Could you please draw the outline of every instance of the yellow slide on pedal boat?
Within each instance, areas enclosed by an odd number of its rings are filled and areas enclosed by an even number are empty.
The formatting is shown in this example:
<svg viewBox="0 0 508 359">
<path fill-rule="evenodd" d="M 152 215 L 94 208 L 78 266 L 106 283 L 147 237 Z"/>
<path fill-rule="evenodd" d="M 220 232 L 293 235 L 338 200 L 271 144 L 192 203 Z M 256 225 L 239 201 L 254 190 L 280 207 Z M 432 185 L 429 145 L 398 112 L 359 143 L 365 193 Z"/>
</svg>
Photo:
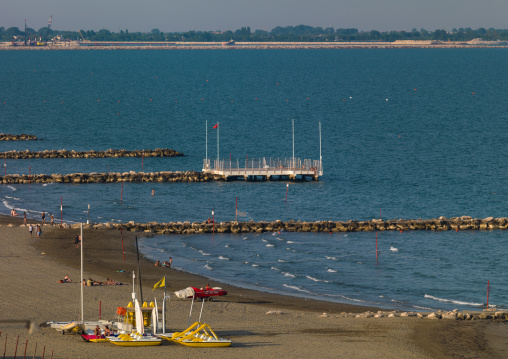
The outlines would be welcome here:
<svg viewBox="0 0 508 359">
<path fill-rule="evenodd" d="M 174 333 L 171 338 L 174 341 L 183 345 L 194 347 L 227 347 L 231 346 L 231 340 L 220 338 L 215 333 L 208 324 L 200 323 L 201 322 L 196 322 L 185 330 L 181 332 Z"/>
</svg>

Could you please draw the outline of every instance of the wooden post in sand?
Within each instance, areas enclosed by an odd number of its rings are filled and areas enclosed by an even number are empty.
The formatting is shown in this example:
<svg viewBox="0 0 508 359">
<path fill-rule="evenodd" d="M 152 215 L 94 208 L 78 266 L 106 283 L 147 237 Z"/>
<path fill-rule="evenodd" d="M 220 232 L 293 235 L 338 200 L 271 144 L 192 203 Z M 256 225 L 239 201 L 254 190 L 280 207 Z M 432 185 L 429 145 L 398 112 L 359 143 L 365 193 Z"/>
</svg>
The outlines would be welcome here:
<svg viewBox="0 0 508 359">
<path fill-rule="evenodd" d="M 5 337 L 5 341 L 4 350 L 3 358 L 5 358 L 6 352 L 7 339 L 8 335 L 6 333 Z"/>
<path fill-rule="evenodd" d="M 18 345 L 19 340 L 19 336 L 18 334 L 15 348 L 14 359 L 16 358 Z"/>
</svg>

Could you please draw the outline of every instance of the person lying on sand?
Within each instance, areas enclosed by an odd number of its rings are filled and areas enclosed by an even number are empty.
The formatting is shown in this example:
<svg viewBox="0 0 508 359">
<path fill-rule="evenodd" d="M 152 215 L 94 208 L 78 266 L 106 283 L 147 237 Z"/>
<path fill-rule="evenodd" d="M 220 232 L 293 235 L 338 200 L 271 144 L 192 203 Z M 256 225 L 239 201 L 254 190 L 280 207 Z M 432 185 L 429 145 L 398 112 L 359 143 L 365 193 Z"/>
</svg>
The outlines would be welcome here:
<svg viewBox="0 0 508 359">
<path fill-rule="evenodd" d="M 59 281 L 59 283 L 72 283 L 72 281 L 69 277 L 68 274 L 67 274 L 64 279 Z"/>
<path fill-rule="evenodd" d="M 154 265 L 155 266 L 161 266 L 160 260 L 157 260 Z"/>
</svg>

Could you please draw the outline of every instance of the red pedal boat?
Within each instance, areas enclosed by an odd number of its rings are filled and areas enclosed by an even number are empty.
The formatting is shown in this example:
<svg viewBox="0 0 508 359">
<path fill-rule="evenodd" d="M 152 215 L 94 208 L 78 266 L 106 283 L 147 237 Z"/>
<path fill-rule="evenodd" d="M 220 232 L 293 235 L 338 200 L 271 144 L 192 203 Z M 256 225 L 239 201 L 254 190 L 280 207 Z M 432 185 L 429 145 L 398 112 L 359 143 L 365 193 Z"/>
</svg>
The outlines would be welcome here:
<svg viewBox="0 0 508 359">
<path fill-rule="evenodd" d="M 222 296 L 227 295 L 227 291 L 224 290 L 220 287 L 206 288 L 202 288 L 188 287 L 179 291 L 175 291 L 175 295 L 180 299 L 193 298 L 197 299 L 200 298 L 204 298 L 210 300 L 215 296 Z"/>
</svg>

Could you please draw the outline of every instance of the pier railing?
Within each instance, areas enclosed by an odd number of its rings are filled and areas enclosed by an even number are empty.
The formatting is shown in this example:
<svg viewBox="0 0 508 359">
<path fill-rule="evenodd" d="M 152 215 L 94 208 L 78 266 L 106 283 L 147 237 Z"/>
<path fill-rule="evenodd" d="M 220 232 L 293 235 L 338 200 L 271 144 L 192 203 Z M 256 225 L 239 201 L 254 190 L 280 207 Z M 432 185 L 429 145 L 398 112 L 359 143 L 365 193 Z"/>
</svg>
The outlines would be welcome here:
<svg viewBox="0 0 508 359">
<path fill-rule="evenodd" d="M 217 160 L 205 159 L 203 163 L 203 172 L 210 173 L 226 177 L 231 177 L 264 176 L 268 178 L 272 176 L 288 176 L 293 177 L 298 175 L 303 176 L 311 176 L 317 178 L 323 175 L 322 162 L 318 160 L 304 159 L 289 157 L 284 158 L 257 158 L 235 159 L 221 159 Z"/>
</svg>

